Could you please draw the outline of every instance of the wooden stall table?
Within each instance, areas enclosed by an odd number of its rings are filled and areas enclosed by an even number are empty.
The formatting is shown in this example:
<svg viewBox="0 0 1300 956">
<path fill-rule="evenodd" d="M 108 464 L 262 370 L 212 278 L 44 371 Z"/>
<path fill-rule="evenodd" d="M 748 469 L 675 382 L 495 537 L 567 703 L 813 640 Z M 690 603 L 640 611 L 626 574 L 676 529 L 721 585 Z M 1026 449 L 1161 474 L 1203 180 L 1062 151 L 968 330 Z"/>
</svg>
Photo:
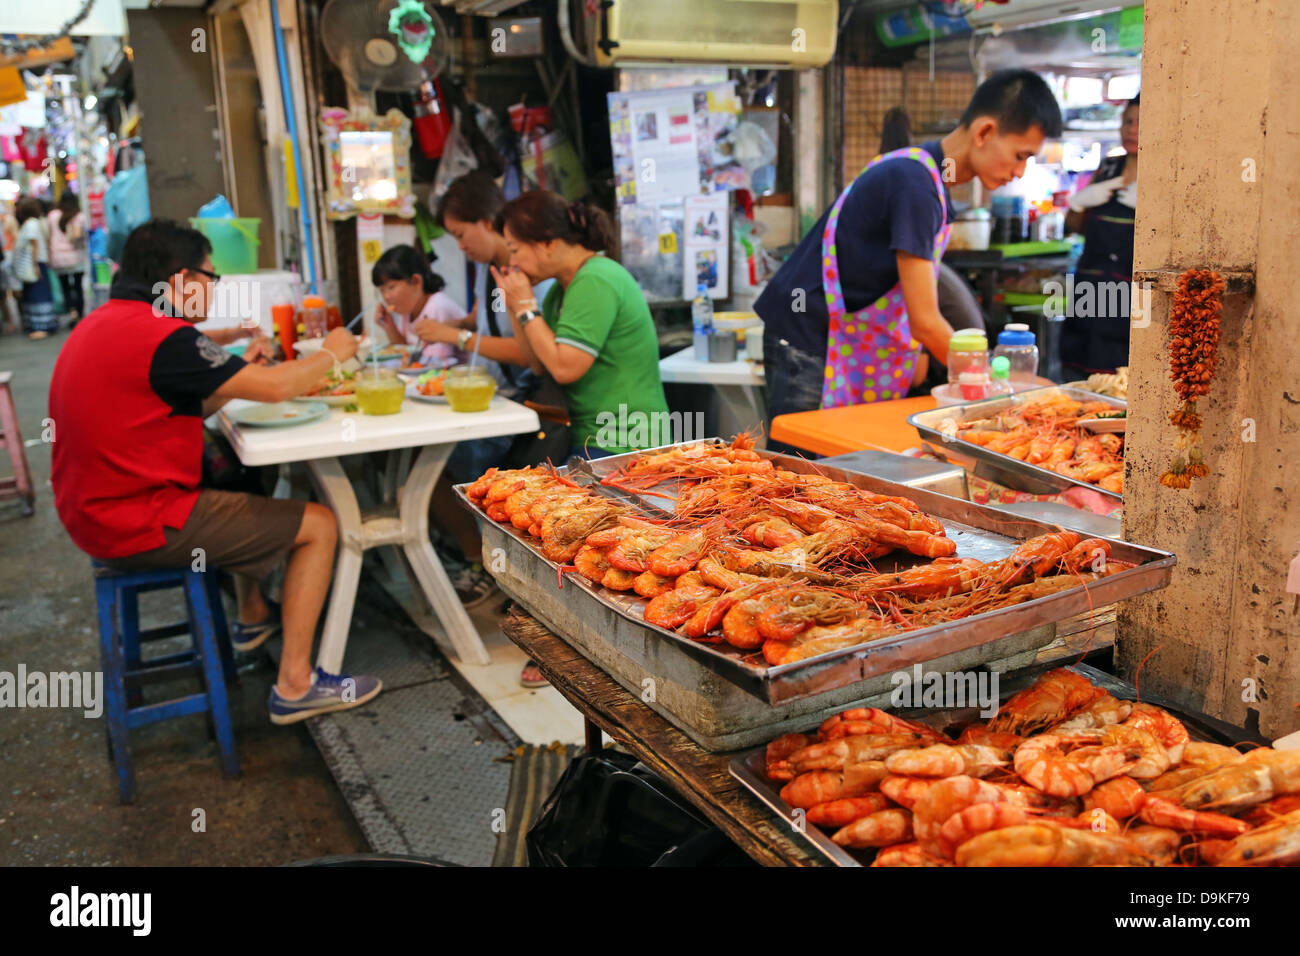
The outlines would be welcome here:
<svg viewBox="0 0 1300 956">
<path fill-rule="evenodd" d="M 604 671 L 518 607 L 504 619 L 501 630 L 533 660 L 554 688 L 585 716 L 588 750 L 600 750 L 602 730 L 666 781 L 758 863 L 765 865 L 826 866 L 833 865 L 792 829 L 792 823 L 775 814 L 732 777 L 727 766 L 736 753 L 709 753 L 648 707 Z M 1073 664 L 1086 660 L 1096 663 L 1108 662 L 1114 639 L 1114 604 L 1059 623 L 1057 640 L 1039 651 L 1032 670 Z"/>
<path fill-rule="evenodd" d="M 919 397 L 795 413 L 778 416 L 772 420 L 770 434 L 772 439 L 821 455 L 829 456 L 864 450 L 873 450 L 899 452 L 916 447 L 920 441 L 919 433 L 906 420 L 910 415 L 936 408 L 937 402 L 931 395 Z"/>
</svg>

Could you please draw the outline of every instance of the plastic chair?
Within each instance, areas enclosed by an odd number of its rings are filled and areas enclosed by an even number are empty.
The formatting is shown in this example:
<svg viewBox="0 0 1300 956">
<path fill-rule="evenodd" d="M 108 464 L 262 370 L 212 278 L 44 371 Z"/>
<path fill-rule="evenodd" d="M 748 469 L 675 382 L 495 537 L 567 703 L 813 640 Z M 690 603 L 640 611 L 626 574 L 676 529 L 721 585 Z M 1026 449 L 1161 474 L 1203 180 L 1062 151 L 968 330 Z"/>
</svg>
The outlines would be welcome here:
<svg viewBox="0 0 1300 956">
<path fill-rule="evenodd" d="M 120 571 L 93 560 L 105 693 L 109 754 L 116 767 L 121 802 L 130 803 L 136 795 L 135 773 L 129 750 L 128 730 L 163 720 L 203 712 L 209 713 L 226 777 L 240 774 L 225 683 L 235 679 L 234 661 L 216 571 L 198 572 L 184 568 L 141 571 Z M 187 602 L 188 620 L 142 631 L 139 625 L 138 595 L 145 592 L 182 587 Z M 185 697 L 144 705 L 139 686 L 198 672 L 206 690 Z M 143 659 L 143 644 L 185 634 L 193 635 L 191 650 Z"/>
<path fill-rule="evenodd" d="M 11 372 L 3 371 L 0 375 L 0 444 L 9 454 L 13 473 L 12 477 L 0 478 L 0 498 L 20 497 L 23 515 L 31 517 L 34 513 L 34 490 L 10 388 Z"/>
</svg>

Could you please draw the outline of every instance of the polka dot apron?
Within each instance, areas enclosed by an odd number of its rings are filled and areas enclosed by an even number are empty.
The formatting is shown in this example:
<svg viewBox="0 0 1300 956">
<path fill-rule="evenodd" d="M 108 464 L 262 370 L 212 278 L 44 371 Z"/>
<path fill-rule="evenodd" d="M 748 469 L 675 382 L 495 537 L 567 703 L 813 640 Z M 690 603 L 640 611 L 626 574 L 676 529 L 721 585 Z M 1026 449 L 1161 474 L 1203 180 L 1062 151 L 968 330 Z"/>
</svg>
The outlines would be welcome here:
<svg viewBox="0 0 1300 956">
<path fill-rule="evenodd" d="M 904 398 L 909 390 L 921 347 L 912 338 L 900 282 L 866 308 L 847 315 L 835 245 L 836 229 L 841 209 L 857 178 L 840 195 L 829 215 L 822 240 L 822 275 L 829 316 L 828 346 L 821 407 L 827 408 Z M 863 173 L 885 160 L 905 158 L 921 162 L 931 175 L 945 212 L 947 208 L 942 181 L 934 158 L 923 148 L 911 147 L 876 156 L 864 169 Z M 935 238 L 933 263 L 936 277 L 952 226 L 946 222 Z"/>
</svg>

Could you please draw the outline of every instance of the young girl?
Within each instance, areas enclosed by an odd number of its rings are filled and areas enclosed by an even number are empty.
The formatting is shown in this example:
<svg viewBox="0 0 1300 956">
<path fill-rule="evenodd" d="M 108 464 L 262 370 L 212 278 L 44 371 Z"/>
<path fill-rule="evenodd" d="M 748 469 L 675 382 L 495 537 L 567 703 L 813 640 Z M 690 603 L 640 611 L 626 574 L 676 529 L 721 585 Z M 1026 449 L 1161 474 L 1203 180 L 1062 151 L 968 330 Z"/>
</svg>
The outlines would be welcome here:
<svg viewBox="0 0 1300 956">
<path fill-rule="evenodd" d="M 432 272 L 425 256 L 411 245 L 398 245 L 386 251 L 372 268 L 372 281 L 383 300 L 376 313 L 377 324 L 386 331 L 390 344 L 409 344 L 428 343 L 421 354 L 421 364 L 444 367 L 465 362 L 468 357 L 462 346 L 476 327 L 476 320 L 441 290 L 445 284 L 442 278 Z M 431 328 L 439 323 L 448 324 L 463 330 L 457 345 L 437 340 Z"/>
</svg>

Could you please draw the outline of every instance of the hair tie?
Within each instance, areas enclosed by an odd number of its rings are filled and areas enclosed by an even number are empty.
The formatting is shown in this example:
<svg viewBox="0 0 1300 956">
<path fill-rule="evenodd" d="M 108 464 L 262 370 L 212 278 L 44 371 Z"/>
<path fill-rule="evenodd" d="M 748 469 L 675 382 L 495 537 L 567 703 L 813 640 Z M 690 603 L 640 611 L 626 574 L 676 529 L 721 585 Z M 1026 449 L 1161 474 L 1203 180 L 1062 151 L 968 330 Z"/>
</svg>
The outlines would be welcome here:
<svg viewBox="0 0 1300 956">
<path fill-rule="evenodd" d="M 587 227 L 586 217 L 585 213 L 580 204 L 574 203 L 569 206 L 567 212 L 570 223 L 579 231 L 585 231 Z"/>
</svg>

